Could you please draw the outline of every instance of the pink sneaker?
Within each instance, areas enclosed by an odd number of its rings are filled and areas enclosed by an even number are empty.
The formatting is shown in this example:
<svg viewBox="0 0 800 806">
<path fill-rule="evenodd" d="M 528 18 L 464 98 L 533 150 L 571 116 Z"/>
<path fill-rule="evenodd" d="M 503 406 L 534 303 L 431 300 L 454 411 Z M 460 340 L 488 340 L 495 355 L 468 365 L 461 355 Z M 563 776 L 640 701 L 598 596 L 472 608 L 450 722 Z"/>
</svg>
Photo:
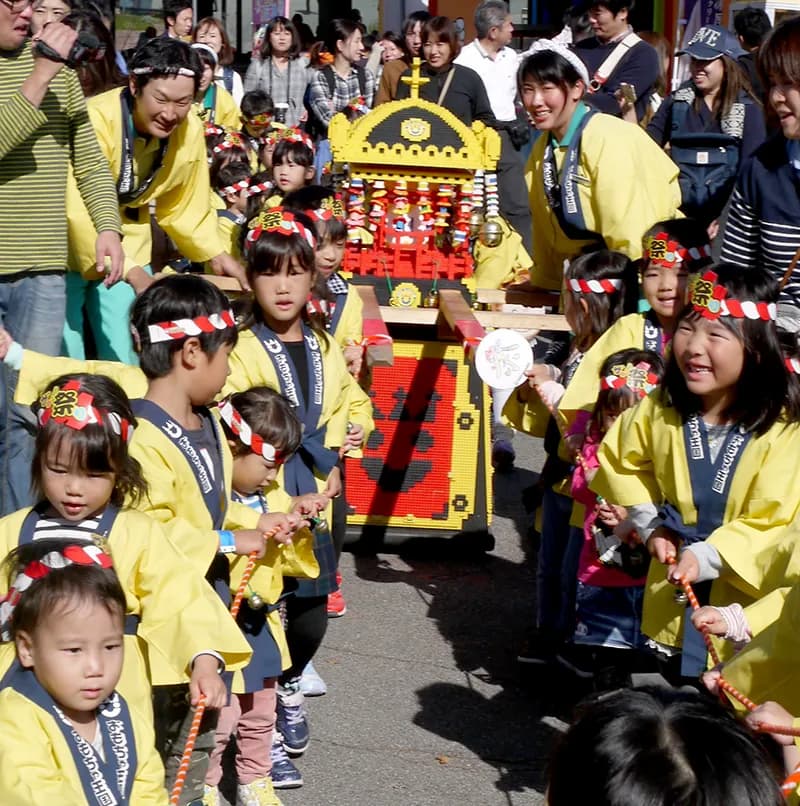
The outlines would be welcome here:
<svg viewBox="0 0 800 806">
<path fill-rule="evenodd" d="M 347 611 L 346 603 L 341 591 L 342 578 L 341 574 L 337 569 L 336 579 L 340 589 L 328 595 L 327 608 L 327 614 L 328 618 L 338 618 L 344 615 Z"/>
</svg>

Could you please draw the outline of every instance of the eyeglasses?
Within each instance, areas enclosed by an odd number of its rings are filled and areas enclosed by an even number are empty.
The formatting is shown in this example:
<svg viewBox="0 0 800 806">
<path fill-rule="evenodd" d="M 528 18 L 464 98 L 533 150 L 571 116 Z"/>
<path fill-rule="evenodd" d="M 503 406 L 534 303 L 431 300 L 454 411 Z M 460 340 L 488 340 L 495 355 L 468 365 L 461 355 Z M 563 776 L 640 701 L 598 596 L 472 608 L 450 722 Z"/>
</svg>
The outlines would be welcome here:
<svg viewBox="0 0 800 806">
<path fill-rule="evenodd" d="M 0 0 L 0 2 L 10 10 L 12 14 L 19 14 L 23 12 L 33 4 L 33 0 Z"/>
</svg>

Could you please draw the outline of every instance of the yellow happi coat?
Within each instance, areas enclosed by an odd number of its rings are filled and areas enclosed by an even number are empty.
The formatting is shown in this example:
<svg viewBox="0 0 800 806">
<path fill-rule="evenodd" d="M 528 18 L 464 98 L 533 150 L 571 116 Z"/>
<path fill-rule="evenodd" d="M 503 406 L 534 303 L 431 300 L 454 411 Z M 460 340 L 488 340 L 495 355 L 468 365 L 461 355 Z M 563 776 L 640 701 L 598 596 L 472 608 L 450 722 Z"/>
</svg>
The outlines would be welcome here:
<svg viewBox="0 0 800 806">
<path fill-rule="evenodd" d="M 773 574 L 764 568 L 758 555 L 781 544 L 788 525 L 795 519 L 800 503 L 796 491 L 796 467 L 800 441 L 800 428 L 779 421 L 762 436 L 753 436 L 745 446 L 732 478 L 728 482 L 728 492 L 722 524 L 707 539 L 718 550 L 722 563 L 721 575 L 712 585 L 710 603 L 724 605 L 739 602 L 746 605 L 763 596 L 775 587 Z M 624 506 L 649 503 L 659 506 L 666 501 L 675 506 L 687 527 L 697 522 L 680 415 L 675 409 L 662 403 L 657 391 L 620 417 L 603 440 L 598 453 L 600 467 L 591 485 L 593 490 L 611 502 Z M 681 646 L 684 607 L 674 604 L 674 587 L 666 579 L 666 568 L 651 561 L 644 602 L 642 632 L 668 646 Z"/>
<path fill-rule="evenodd" d="M 61 806 L 87 806 L 87 801 L 74 758 L 54 716 L 13 688 L 5 688 L 0 693 L 0 788 L 3 806 L 32 806 L 36 804 L 57 804 Z M 155 747 L 155 739 L 150 721 L 129 702 L 137 759 L 137 764 L 129 803 L 133 806 L 168 806 L 168 795 L 164 787 L 164 768 Z M 105 753 L 111 752 L 106 740 L 104 744 Z"/>
</svg>

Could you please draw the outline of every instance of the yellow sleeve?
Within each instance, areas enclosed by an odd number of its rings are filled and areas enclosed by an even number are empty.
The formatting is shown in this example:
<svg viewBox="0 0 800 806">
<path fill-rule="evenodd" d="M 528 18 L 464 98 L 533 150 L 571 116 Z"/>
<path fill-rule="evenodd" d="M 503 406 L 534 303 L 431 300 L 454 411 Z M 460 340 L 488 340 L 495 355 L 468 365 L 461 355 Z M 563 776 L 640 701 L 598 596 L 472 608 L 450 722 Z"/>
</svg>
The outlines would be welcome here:
<svg viewBox="0 0 800 806">
<path fill-rule="evenodd" d="M 753 479 L 740 514 L 717 529 L 707 539 L 717 549 L 723 562 L 722 576 L 749 595 L 758 597 L 766 593 L 765 586 L 773 576 L 760 558 L 759 553 L 768 552 L 774 555 L 786 548 L 786 529 L 794 520 L 798 510 L 796 471 L 800 440 L 797 427 L 777 425 L 766 435 L 752 439 L 771 440 L 759 467 L 749 468 Z M 771 585 L 787 583 L 772 579 Z"/>
<path fill-rule="evenodd" d="M 519 431 L 541 438 L 545 436 L 547 425 L 550 417 L 550 413 L 536 390 L 531 389 L 526 381 L 511 395 L 505 404 L 502 413 L 503 422 Z M 529 390 L 527 399 L 521 400 L 517 392 L 525 386 Z"/>
<path fill-rule="evenodd" d="M 558 414 L 560 425 L 567 429 L 572 425 L 579 411 L 593 411 L 599 393 L 600 371 L 605 360 L 614 353 L 624 349 L 634 348 L 642 349 L 644 341 L 643 333 L 644 319 L 641 314 L 629 314 L 616 322 L 607 330 L 583 356 L 559 403 Z"/>
<path fill-rule="evenodd" d="M 592 204 L 596 231 L 602 234 L 608 249 L 621 252 L 634 261 L 642 256 L 642 236 L 656 221 L 675 217 L 680 203 L 680 193 L 677 182 L 678 170 L 675 164 L 644 131 L 604 115 L 600 121 L 600 115 L 588 125 L 582 140 L 581 162 L 592 182 Z M 594 130 L 599 122 L 603 127 L 603 136 L 595 137 Z M 637 159 L 631 159 L 631 154 L 637 154 Z"/>
<path fill-rule="evenodd" d="M 344 427 L 341 431 L 341 441 L 330 441 L 325 437 L 331 447 L 341 447 L 347 428 L 347 423 L 362 427 L 364 431 L 363 444 L 365 445 L 374 428 L 373 411 L 371 400 L 358 383 L 347 371 L 342 358 L 342 365 L 344 369 L 343 384 L 344 401 L 337 418 L 337 411 L 332 414 L 329 426 L 336 434 L 342 414 L 346 416 Z M 362 456 L 362 449 L 348 451 L 347 456 L 353 458 Z"/>
<path fill-rule="evenodd" d="M 228 670 L 244 666 L 251 655 L 248 645 L 236 627 L 227 609 L 200 572 L 173 543 L 168 530 L 152 519 L 138 513 L 129 513 L 127 528 L 136 531 L 128 538 L 140 545 L 135 564 L 130 571 L 130 578 L 123 583 L 136 594 L 140 608 L 139 636 L 175 669 L 188 676 L 192 659 L 199 653 L 211 649 L 221 654 Z M 154 684 L 181 682 L 178 680 L 160 681 L 153 679 Z"/>
<path fill-rule="evenodd" d="M 724 666 L 723 673 L 726 680 L 756 703 L 772 700 L 776 701 L 793 714 L 800 714 L 800 689 L 797 685 L 798 658 L 800 654 L 800 586 L 794 586 L 789 592 L 779 611 L 780 599 L 772 596 L 770 604 L 775 608 L 775 617 L 770 625 L 762 631 Z M 731 703 L 738 709 L 744 709 L 736 700 Z"/>
<path fill-rule="evenodd" d="M 500 244 L 492 247 L 484 245 L 479 239 L 476 240 L 473 255 L 475 263 L 474 283 L 476 288 L 487 289 L 497 289 L 513 281 L 519 272 L 531 270 L 533 262 L 524 247 L 520 235 L 501 217 L 499 221 L 503 234 Z"/>
<path fill-rule="evenodd" d="M 216 555 L 219 547 L 219 536 L 213 528 L 201 529 L 178 514 L 187 504 L 180 500 L 180 491 L 176 482 L 176 469 L 172 464 L 170 456 L 163 453 L 155 445 L 145 442 L 145 438 L 135 432 L 129 450 L 130 455 L 140 462 L 143 475 L 148 484 L 148 493 L 135 507 L 161 523 L 177 548 L 195 564 L 195 569 L 204 576 Z M 143 424 L 142 429 L 148 427 Z"/>
<path fill-rule="evenodd" d="M 599 469 L 591 483 L 591 489 L 611 502 L 624 506 L 628 506 L 646 503 L 660 504 L 663 497 L 656 479 L 653 458 L 652 423 L 657 414 L 654 398 L 648 397 L 637 406 L 623 413 L 616 421 L 604 438 L 598 450 Z"/>
<path fill-rule="evenodd" d="M 363 339 L 363 303 L 356 287 L 349 285 L 344 309 L 338 323 L 336 330 L 333 335 L 337 343 L 342 347 L 353 344 L 360 344 Z"/>
<path fill-rule="evenodd" d="M 215 118 L 215 122 L 219 125 L 228 130 L 237 131 L 241 130 L 241 122 L 239 109 L 232 95 L 223 87 L 217 85 Z"/>
<path fill-rule="evenodd" d="M 225 528 L 233 531 L 241 529 L 256 529 L 260 518 L 259 513 L 251 508 L 238 502 L 229 500 L 225 517 Z"/>
<path fill-rule="evenodd" d="M 185 130 L 185 141 L 181 146 L 181 158 L 183 162 L 183 180 L 156 198 L 156 215 L 160 225 L 174 241 L 179 251 L 192 262 L 205 262 L 225 251 L 218 234 L 216 210 L 212 209 L 209 200 L 211 191 L 204 142 L 204 138 L 200 134 L 200 121 L 193 121 L 194 125 L 187 126 Z"/>
<path fill-rule="evenodd" d="M 147 390 L 147 380 L 139 368 L 117 362 L 99 361 L 84 361 L 62 357 L 49 356 L 25 349 L 14 400 L 21 405 L 30 405 L 36 400 L 46 385 L 61 375 L 75 373 L 86 373 L 106 376 L 117 382 L 131 399 L 143 397 Z"/>
</svg>

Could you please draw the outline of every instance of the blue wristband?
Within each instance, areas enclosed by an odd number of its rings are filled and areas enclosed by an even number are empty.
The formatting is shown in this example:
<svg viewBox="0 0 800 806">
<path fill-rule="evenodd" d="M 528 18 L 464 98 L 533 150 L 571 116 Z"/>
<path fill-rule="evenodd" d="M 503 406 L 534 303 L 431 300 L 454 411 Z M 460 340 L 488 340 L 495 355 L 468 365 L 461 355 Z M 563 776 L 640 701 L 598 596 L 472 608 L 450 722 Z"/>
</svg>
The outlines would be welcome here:
<svg viewBox="0 0 800 806">
<path fill-rule="evenodd" d="M 218 553 L 235 553 L 236 551 L 235 536 L 233 532 L 228 530 L 220 530 L 216 533 L 219 535 L 219 546 Z"/>
</svg>

